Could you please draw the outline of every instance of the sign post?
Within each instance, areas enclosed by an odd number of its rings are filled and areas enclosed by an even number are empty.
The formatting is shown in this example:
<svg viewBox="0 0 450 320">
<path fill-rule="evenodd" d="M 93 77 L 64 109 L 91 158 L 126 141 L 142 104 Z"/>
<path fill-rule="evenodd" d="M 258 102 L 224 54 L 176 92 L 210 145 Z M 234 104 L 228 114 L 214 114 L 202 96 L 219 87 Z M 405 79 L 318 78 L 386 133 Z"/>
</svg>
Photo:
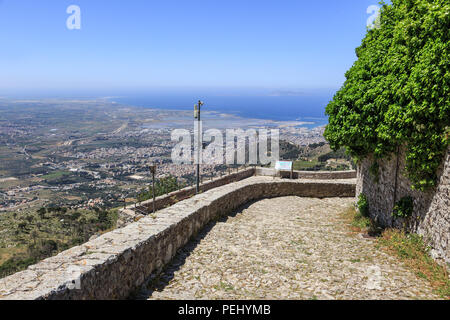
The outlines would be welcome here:
<svg viewBox="0 0 450 320">
<path fill-rule="evenodd" d="M 286 171 L 290 172 L 290 179 L 294 178 L 293 177 L 293 162 L 291 161 L 277 161 L 275 165 L 275 169 L 277 172 Z"/>
</svg>

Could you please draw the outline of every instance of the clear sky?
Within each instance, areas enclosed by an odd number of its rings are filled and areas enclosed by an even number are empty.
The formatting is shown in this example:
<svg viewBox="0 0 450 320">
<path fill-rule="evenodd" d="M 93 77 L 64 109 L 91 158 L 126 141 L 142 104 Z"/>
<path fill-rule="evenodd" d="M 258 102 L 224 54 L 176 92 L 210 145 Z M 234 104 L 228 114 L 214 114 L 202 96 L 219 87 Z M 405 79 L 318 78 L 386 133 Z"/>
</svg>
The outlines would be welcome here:
<svg viewBox="0 0 450 320">
<path fill-rule="evenodd" d="M 272 88 L 282 90 L 337 88 L 343 84 L 345 72 L 356 58 L 355 50 L 366 32 L 366 22 L 370 15 L 366 11 L 370 5 L 376 5 L 378 0 L 160 0 L 0 0 L 0 94 L 38 90 L 83 90 L 167 88 L 207 87 L 212 88 Z M 81 30 L 70 30 L 66 27 L 67 7 L 74 4 L 81 8 Z"/>
</svg>

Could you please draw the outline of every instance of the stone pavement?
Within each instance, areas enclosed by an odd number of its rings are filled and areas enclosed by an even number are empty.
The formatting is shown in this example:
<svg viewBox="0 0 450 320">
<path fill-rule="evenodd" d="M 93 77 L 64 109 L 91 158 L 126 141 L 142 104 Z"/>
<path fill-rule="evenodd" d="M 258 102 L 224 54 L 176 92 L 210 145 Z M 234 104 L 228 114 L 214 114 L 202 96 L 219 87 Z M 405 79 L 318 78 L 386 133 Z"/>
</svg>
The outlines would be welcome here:
<svg viewBox="0 0 450 320">
<path fill-rule="evenodd" d="M 355 200 L 350 198 L 329 198 L 325 199 L 289 197 L 262 200 L 248 205 L 226 218 L 208 225 L 196 238 L 181 249 L 159 278 L 152 280 L 148 287 L 138 298 L 153 299 L 437 299 L 426 281 L 417 277 L 403 266 L 398 260 L 376 248 L 373 240 L 349 233 L 348 227 L 340 215 Z"/>
</svg>

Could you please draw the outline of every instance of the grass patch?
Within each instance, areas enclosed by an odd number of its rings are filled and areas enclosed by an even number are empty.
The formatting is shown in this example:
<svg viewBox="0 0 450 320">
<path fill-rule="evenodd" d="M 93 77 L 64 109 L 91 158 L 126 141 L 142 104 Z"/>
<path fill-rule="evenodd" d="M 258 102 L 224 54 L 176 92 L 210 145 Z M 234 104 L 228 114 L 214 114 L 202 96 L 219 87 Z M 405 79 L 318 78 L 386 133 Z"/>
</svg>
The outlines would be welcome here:
<svg viewBox="0 0 450 320">
<path fill-rule="evenodd" d="M 14 256 L 20 254 L 24 253 L 26 250 L 26 248 L 18 246 L 17 247 L 1 248 L 0 249 L 0 265 L 1 265 L 8 260 Z"/>
<path fill-rule="evenodd" d="M 373 228 L 373 224 L 370 218 L 364 216 L 359 212 L 357 211 L 355 207 L 351 206 L 347 210 L 343 212 L 342 216 L 351 226 L 352 231 L 357 232 L 368 232 L 372 230 Z"/>
<path fill-rule="evenodd" d="M 319 164 L 319 162 L 314 160 L 315 161 L 296 160 L 293 165 L 293 170 L 300 170 L 309 169 L 314 167 Z"/>
<path fill-rule="evenodd" d="M 377 240 L 378 246 L 400 258 L 411 270 L 415 272 L 418 277 L 428 280 L 437 294 L 446 299 L 450 299 L 450 282 L 448 273 L 445 267 L 440 266 L 430 255 L 430 248 L 425 245 L 422 237 L 416 234 L 407 234 L 403 231 L 392 229 L 384 231 L 382 235 Z"/>
<path fill-rule="evenodd" d="M 57 171 L 43 176 L 41 177 L 42 179 L 51 180 L 57 179 L 62 177 L 65 176 L 71 175 L 71 173 L 67 171 Z"/>
<path fill-rule="evenodd" d="M 235 288 L 230 284 L 226 282 L 221 281 L 219 285 L 214 286 L 214 288 L 217 290 L 221 290 L 219 289 L 226 291 L 235 291 Z"/>
<path fill-rule="evenodd" d="M 445 299 L 450 300 L 450 281 L 448 272 L 446 268 L 438 264 L 430 255 L 430 248 L 424 243 L 423 239 L 420 235 L 411 233 L 406 233 L 400 230 L 394 229 L 383 230 L 379 227 L 370 219 L 360 214 L 353 206 L 342 213 L 342 217 L 349 225 L 353 232 L 366 232 L 370 235 L 377 236 L 377 247 L 397 257 L 412 271 L 419 277 L 428 281 L 436 294 Z"/>
<path fill-rule="evenodd" d="M 446 268 L 438 264 L 430 255 L 430 248 L 424 242 L 422 236 L 415 234 L 409 234 L 397 229 L 391 229 L 383 230 L 379 227 L 370 219 L 360 214 L 353 206 L 342 213 L 342 217 L 349 225 L 353 232 L 367 232 L 369 235 L 376 236 L 377 247 L 397 257 L 412 271 L 419 277 L 428 281 L 436 294 L 442 298 L 450 300 L 450 282 L 449 275 Z"/>
</svg>

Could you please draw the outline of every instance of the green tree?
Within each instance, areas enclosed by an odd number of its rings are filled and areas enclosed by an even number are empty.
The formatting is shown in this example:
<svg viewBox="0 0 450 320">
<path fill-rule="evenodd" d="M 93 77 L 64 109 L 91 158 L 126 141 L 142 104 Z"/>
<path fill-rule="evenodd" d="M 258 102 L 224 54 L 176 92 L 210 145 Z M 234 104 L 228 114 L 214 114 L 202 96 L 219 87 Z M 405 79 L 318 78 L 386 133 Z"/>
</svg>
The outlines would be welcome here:
<svg viewBox="0 0 450 320">
<path fill-rule="evenodd" d="M 448 146 L 448 135 L 450 123 L 450 59 L 449 55 L 450 5 L 449 0 L 393 0 L 391 5 L 383 4 L 380 14 L 380 27 L 369 30 L 360 47 L 356 49 L 358 59 L 346 74 L 346 81 L 326 108 L 326 112 L 329 117 L 329 123 L 325 131 L 325 136 L 335 151 L 344 146 L 355 159 L 361 159 L 372 153 L 376 159 L 384 158 L 395 152 L 400 145 L 406 145 L 406 173 L 416 189 L 423 190 L 435 186 L 437 178 L 436 173 Z"/>
<path fill-rule="evenodd" d="M 44 207 L 42 207 L 38 210 L 37 211 L 37 212 L 40 218 L 43 219 L 45 218 L 46 210 Z"/>
</svg>

